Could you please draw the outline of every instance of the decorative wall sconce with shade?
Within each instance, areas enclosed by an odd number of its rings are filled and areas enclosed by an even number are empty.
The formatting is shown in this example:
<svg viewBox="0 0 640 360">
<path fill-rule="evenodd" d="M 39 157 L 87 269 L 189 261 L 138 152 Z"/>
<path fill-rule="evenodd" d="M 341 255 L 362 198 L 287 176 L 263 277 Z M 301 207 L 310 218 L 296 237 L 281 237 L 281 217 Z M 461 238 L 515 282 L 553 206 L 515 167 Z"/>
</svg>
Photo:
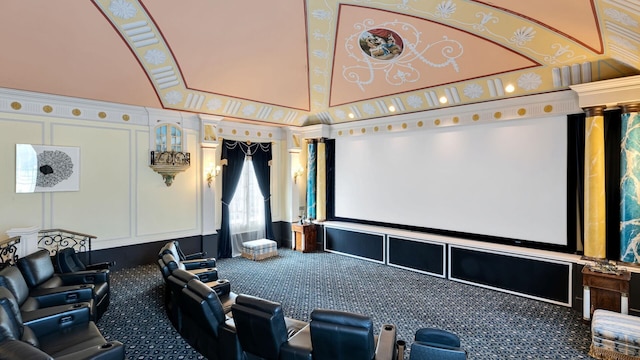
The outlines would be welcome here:
<svg viewBox="0 0 640 360">
<path fill-rule="evenodd" d="M 188 169 L 190 165 L 190 153 L 186 152 L 162 151 L 163 152 L 151 151 L 150 166 L 153 170 L 161 175 L 167 187 L 171 185 L 177 173 L 182 172 Z"/>
<path fill-rule="evenodd" d="M 211 187 L 211 184 L 214 178 L 220 174 L 221 168 L 218 164 L 218 166 L 214 166 L 214 163 L 209 163 L 205 170 L 207 183 L 208 183 L 208 187 Z"/>
<path fill-rule="evenodd" d="M 293 175 L 294 179 L 294 183 L 298 184 L 297 183 L 297 178 L 303 175 L 304 171 L 304 170 L 300 165 L 296 170 Z"/>
</svg>

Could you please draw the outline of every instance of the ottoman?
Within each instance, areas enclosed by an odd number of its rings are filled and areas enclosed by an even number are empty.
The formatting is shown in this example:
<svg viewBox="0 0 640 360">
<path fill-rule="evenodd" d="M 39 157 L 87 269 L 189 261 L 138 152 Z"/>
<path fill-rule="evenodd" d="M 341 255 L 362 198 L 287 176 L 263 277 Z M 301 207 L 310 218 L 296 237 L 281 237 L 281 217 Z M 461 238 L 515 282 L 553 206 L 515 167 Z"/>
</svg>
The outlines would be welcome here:
<svg viewBox="0 0 640 360">
<path fill-rule="evenodd" d="M 255 260 L 261 260 L 278 255 L 277 247 L 277 243 L 275 241 L 267 239 L 259 239 L 257 240 L 249 241 L 243 243 L 241 253 L 242 256 L 248 259 Z"/>
<path fill-rule="evenodd" d="M 636 359 L 640 360 L 640 317 L 618 313 L 602 309 L 598 309 L 594 311 L 591 325 L 592 339 L 589 355 L 597 359 Z"/>
</svg>

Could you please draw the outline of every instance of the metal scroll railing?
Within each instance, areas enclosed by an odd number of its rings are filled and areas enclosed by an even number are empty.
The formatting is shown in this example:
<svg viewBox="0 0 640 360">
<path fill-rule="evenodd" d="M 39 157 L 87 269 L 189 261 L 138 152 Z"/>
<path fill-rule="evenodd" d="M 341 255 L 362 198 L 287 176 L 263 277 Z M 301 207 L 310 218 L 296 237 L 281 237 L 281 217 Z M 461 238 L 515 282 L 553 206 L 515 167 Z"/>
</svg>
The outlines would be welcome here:
<svg viewBox="0 0 640 360">
<path fill-rule="evenodd" d="M 44 249 L 48 250 L 51 256 L 56 255 L 59 249 L 68 248 L 74 248 L 79 255 L 83 255 L 87 263 L 91 263 L 91 246 L 92 240 L 97 238 L 96 236 L 77 232 L 63 229 L 48 229 L 38 231 L 38 248 Z"/>
<path fill-rule="evenodd" d="M 8 239 L 6 239 L 0 242 L 0 269 L 16 264 L 18 257 L 17 250 L 18 250 L 17 246 L 20 242 L 21 236 L 15 236 Z"/>
</svg>

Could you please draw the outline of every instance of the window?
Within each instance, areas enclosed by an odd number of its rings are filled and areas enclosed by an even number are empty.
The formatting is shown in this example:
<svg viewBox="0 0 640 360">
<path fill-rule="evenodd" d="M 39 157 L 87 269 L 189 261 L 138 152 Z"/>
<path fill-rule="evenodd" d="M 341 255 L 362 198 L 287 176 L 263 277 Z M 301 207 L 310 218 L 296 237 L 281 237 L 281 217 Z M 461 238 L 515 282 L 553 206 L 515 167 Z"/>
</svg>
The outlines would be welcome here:
<svg viewBox="0 0 640 360">
<path fill-rule="evenodd" d="M 230 224 L 231 234 L 258 232 L 259 238 L 264 237 L 265 230 L 264 199 L 260 190 L 251 160 L 245 160 L 240 179 L 233 198 L 229 206 L 230 216 Z"/>
<path fill-rule="evenodd" d="M 161 126 L 156 127 L 156 133 L 155 150 L 159 152 L 169 151 L 178 152 L 182 152 L 182 130 L 178 127 L 170 124 L 160 125 Z"/>
</svg>

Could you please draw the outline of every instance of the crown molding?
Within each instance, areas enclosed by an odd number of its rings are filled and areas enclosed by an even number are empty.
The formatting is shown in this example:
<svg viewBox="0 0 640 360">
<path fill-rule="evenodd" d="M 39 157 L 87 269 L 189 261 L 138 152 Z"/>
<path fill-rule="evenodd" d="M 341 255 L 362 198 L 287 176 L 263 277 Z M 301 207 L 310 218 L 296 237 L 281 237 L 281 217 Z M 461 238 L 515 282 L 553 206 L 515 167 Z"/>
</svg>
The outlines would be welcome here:
<svg viewBox="0 0 640 360">
<path fill-rule="evenodd" d="M 578 94 L 580 107 L 585 108 L 597 106 L 616 107 L 620 104 L 627 103 L 640 102 L 640 75 L 621 78 L 574 85 L 569 87 Z"/>
</svg>

